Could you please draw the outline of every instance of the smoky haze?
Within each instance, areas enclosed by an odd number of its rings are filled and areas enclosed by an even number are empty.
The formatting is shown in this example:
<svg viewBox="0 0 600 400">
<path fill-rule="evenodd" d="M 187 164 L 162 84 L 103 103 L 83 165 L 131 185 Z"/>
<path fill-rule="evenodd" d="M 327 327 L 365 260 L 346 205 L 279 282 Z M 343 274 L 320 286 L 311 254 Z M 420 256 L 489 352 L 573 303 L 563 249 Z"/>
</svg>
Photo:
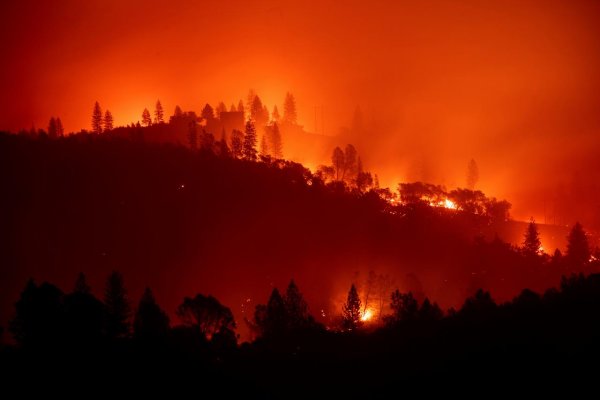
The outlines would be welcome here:
<svg viewBox="0 0 600 400">
<path fill-rule="evenodd" d="M 488 194 L 512 201 L 515 218 L 570 224 L 577 218 L 598 229 L 598 176 L 600 71 L 600 3 L 592 1 L 523 1 L 387 2 L 329 1 L 307 2 L 173 2 L 137 1 L 119 2 L 91 0 L 87 2 L 65 1 L 57 5 L 27 1 L 3 3 L 1 84 L 0 129 L 45 127 L 50 116 L 60 115 L 67 132 L 89 127 L 92 104 L 97 100 L 112 112 L 117 126 L 139 120 L 144 107 L 151 108 L 158 97 L 170 115 L 176 105 L 198 112 L 206 102 L 238 103 L 252 87 L 269 107 L 281 106 L 286 92 L 291 91 L 298 101 L 299 121 L 308 130 L 335 137 L 316 149 L 295 151 L 299 144 L 285 143 L 284 152 L 301 161 L 327 162 L 333 144 L 355 143 L 368 169 L 378 174 L 382 184 L 395 188 L 399 181 L 426 180 L 452 187 L 465 185 L 466 166 L 471 157 L 478 162 L 480 173 L 479 187 Z M 357 106 L 363 118 L 355 118 Z"/>
</svg>

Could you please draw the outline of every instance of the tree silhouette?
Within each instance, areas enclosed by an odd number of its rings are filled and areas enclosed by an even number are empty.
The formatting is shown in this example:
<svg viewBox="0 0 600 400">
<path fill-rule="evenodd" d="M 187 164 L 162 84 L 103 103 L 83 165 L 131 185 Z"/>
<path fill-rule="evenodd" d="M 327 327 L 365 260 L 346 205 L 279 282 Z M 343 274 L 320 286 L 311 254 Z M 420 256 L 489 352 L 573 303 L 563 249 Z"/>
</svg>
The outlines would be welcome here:
<svg viewBox="0 0 600 400">
<path fill-rule="evenodd" d="M 63 327 L 64 315 L 62 305 L 62 292 L 55 286 L 47 283 L 43 283 L 38 287 L 33 280 L 29 280 L 19 299 L 15 305 L 15 317 L 10 323 L 9 329 L 18 343 L 23 346 L 50 348 L 56 345 L 63 336 Z"/>
<path fill-rule="evenodd" d="M 250 115 L 248 116 L 250 119 L 251 115 L 251 111 L 254 100 L 257 94 L 256 93 L 254 90 L 255 89 L 249 89 L 248 93 L 246 97 L 246 109 Z"/>
<path fill-rule="evenodd" d="M 150 288 L 146 288 L 141 298 L 134 317 L 134 337 L 141 340 L 154 340 L 166 337 L 169 329 L 169 318 L 163 310 L 157 304 Z"/>
<path fill-rule="evenodd" d="M 101 108 L 98 102 L 96 101 L 94 106 L 92 118 L 92 131 L 96 134 L 100 134 L 102 131 L 102 127 L 103 117 Z"/>
<path fill-rule="evenodd" d="M 524 240 L 522 246 L 522 251 L 527 255 L 535 255 L 539 254 L 541 246 L 541 242 L 539 236 L 537 225 L 532 217 L 526 231 L 524 236 Z"/>
<path fill-rule="evenodd" d="M 284 103 L 284 113 L 283 118 L 285 122 L 291 125 L 297 125 L 297 117 L 296 102 L 294 97 L 289 91 L 286 95 Z"/>
<path fill-rule="evenodd" d="M 295 282 L 291 280 L 288 286 L 285 294 L 284 303 L 285 304 L 289 328 L 293 330 L 305 327 L 308 325 L 309 321 L 308 306 Z"/>
<path fill-rule="evenodd" d="M 213 108 L 207 103 L 204 107 L 201 113 L 201 117 L 206 121 L 212 121 L 215 117 Z"/>
<path fill-rule="evenodd" d="M 255 310 L 255 323 L 259 331 L 262 336 L 279 336 L 287 330 L 289 321 L 287 311 L 286 305 L 277 288 L 274 288 L 272 291 L 266 306 L 264 305 L 258 305 Z"/>
<path fill-rule="evenodd" d="M 104 115 L 104 131 L 109 131 L 113 130 L 114 121 L 113 118 L 112 113 L 108 110 L 107 109 Z"/>
<path fill-rule="evenodd" d="M 164 121 L 164 111 L 161 103 L 160 100 L 157 100 L 155 107 L 154 115 L 154 119 L 155 123 L 163 123 Z"/>
<path fill-rule="evenodd" d="M 104 332 L 104 323 L 105 309 L 104 304 L 93 295 L 83 273 L 80 273 L 76 281 L 73 292 L 65 296 L 64 303 L 66 323 L 67 337 L 71 344 L 89 344 L 100 340 Z"/>
<path fill-rule="evenodd" d="M 109 276 L 106 283 L 104 300 L 107 316 L 107 323 L 106 327 L 109 338 L 120 338 L 125 337 L 129 334 L 131 310 L 125 287 L 124 287 L 122 275 L 118 271 L 113 271 Z"/>
<path fill-rule="evenodd" d="M 443 312 L 440 308 L 437 303 L 431 303 L 429 299 L 425 298 L 418 312 L 418 319 L 426 321 L 437 321 L 443 318 Z"/>
<path fill-rule="evenodd" d="M 341 180 L 346 180 L 351 181 L 355 178 L 356 174 L 357 164 L 357 160 L 358 154 L 355 148 L 352 144 L 348 144 L 345 149 L 344 156 L 344 165 Z"/>
<path fill-rule="evenodd" d="M 172 115 L 176 118 L 180 118 L 183 117 L 183 112 L 180 106 L 178 105 L 177 105 L 174 110 L 174 115 Z"/>
<path fill-rule="evenodd" d="M 478 316 L 482 315 L 491 316 L 493 311 L 496 310 L 497 306 L 491 296 L 489 292 L 479 289 L 475 294 L 475 295 L 466 299 L 464 304 L 460 311 L 462 314 L 472 316 Z"/>
<path fill-rule="evenodd" d="M 344 329 L 349 330 L 353 330 L 361 326 L 361 302 L 356 288 L 353 283 L 348 293 L 347 300 L 342 309 L 342 325 Z"/>
<path fill-rule="evenodd" d="M 256 145 L 257 139 L 255 126 L 252 120 L 248 120 L 245 127 L 245 134 L 244 136 L 242 152 L 244 159 L 254 161 L 257 157 Z"/>
<path fill-rule="evenodd" d="M 231 310 L 223 305 L 215 298 L 211 296 L 207 297 L 201 294 L 198 294 L 193 298 L 186 297 L 181 305 L 177 308 L 177 315 L 185 325 L 196 327 L 203 336 L 209 340 L 216 334 L 220 332 L 222 333 L 228 331 L 232 332 L 235 328 L 235 324 Z"/>
<path fill-rule="evenodd" d="M 216 117 L 220 119 L 221 113 L 226 112 L 227 112 L 227 108 L 224 102 L 219 102 L 219 103 L 216 108 Z"/>
<path fill-rule="evenodd" d="M 74 289 L 74 293 L 78 293 L 87 294 L 91 293 L 91 289 L 89 285 L 88 285 L 84 274 L 80 273 L 77 278 L 75 284 Z"/>
<path fill-rule="evenodd" d="M 340 147 L 336 147 L 333 152 L 332 157 L 332 163 L 335 173 L 335 180 L 341 180 L 343 176 L 344 172 L 345 164 L 345 157 L 344 153 Z"/>
<path fill-rule="evenodd" d="M 478 166 L 474 159 L 471 159 L 468 164 L 467 169 L 467 176 L 466 178 L 467 188 L 471 190 L 474 190 L 477 183 L 479 179 L 479 171 Z"/>
<path fill-rule="evenodd" d="M 244 134 L 240 131 L 236 129 L 235 128 L 232 132 L 231 139 L 231 153 L 234 158 L 241 158 L 243 154 L 243 150 Z"/>
<path fill-rule="evenodd" d="M 392 294 L 391 298 L 391 302 L 390 306 L 392 311 L 392 320 L 396 322 L 401 321 L 407 321 L 416 319 L 419 310 L 418 303 L 411 292 L 404 294 L 399 291 L 400 290 L 395 290 Z"/>
<path fill-rule="evenodd" d="M 356 188 L 361 194 L 368 190 L 373 186 L 373 178 L 370 172 L 364 171 L 362 161 L 359 156 L 357 164 L 357 171 L 355 183 L 356 183 Z"/>
<path fill-rule="evenodd" d="M 254 120 L 256 127 L 263 127 L 267 123 L 268 117 L 265 113 L 265 110 L 262 103 L 260 98 L 255 95 L 251 104 L 250 112 L 250 116 L 252 120 Z"/>
<path fill-rule="evenodd" d="M 269 155 L 269 148 L 267 142 L 267 134 L 263 134 L 261 138 L 260 149 L 260 155 L 264 157 Z"/>
<path fill-rule="evenodd" d="M 62 122 L 60 118 L 56 118 L 56 124 L 57 136 L 59 137 L 63 137 L 64 135 L 64 128 Z"/>
<path fill-rule="evenodd" d="M 282 142 L 281 135 L 278 124 L 275 122 L 271 128 L 271 144 L 270 148 L 271 150 L 271 154 L 274 158 L 279 159 L 283 158 L 283 147 Z"/>
<path fill-rule="evenodd" d="M 58 136 L 57 130 L 56 121 L 54 117 L 51 117 L 48 127 L 48 136 L 53 139 L 57 138 Z"/>
<path fill-rule="evenodd" d="M 274 122 L 278 122 L 280 120 L 280 116 L 277 105 L 275 105 L 272 112 L 271 117 Z"/>
<path fill-rule="evenodd" d="M 591 253 L 587 235 L 582 226 L 578 221 L 573 227 L 567 238 L 568 242 L 567 247 L 566 257 L 573 268 L 578 268 L 586 264 L 590 260 Z"/>
<path fill-rule="evenodd" d="M 229 109 L 230 112 L 235 112 L 237 111 L 235 105 L 232 103 L 230 107 L 230 111 Z"/>
<path fill-rule="evenodd" d="M 238 104 L 237 109 L 238 112 L 245 113 L 245 110 L 244 105 L 242 101 L 243 100 L 239 100 Z"/>
<path fill-rule="evenodd" d="M 147 108 L 144 108 L 142 115 L 142 124 L 147 127 L 151 125 L 152 123 L 150 113 Z"/>
</svg>

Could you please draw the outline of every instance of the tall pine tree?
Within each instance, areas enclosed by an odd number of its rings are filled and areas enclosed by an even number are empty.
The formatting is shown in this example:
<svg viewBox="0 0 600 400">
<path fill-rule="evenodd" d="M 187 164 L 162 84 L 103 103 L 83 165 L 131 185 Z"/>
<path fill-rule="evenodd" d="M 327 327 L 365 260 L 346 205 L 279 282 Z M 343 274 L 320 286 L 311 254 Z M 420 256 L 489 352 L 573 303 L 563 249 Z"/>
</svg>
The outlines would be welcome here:
<svg viewBox="0 0 600 400">
<path fill-rule="evenodd" d="M 361 325 L 361 302 L 356 288 L 354 284 L 352 284 L 348 294 L 346 303 L 343 306 L 342 322 L 345 329 L 350 330 L 354 330 Z"/>
<path fill-rule="evenodd" d="M 110 338 L 120 338 L 127 337 L 130 331 L 130 322 L 131 310 L 125 287 L 124 287 L 122 275 L 118 272 L 114 271 L 109 276 L 106 283 L 104 301 L 106 309 L 106 315 L 107 319 L 106 324 L 107 333 Z"/>
<path fill-rule="evenodd" d="M 577 268 L 581 267 L 589 261 L 591 254 L 587 235 L 582 226 L 578 221 L 573 227 L 568 236 L 567 250 L 566 257 L 572 267 Z"/>
<path fill-rule="evenodd" d="M 151 116 L 149 110 L 146 108 L 144 108 L 142 115 L 142 124 L 147 127 L 149 127 L 152 123 Z"/>
<path fill-rule="evenodd" d="M 245 127 L 245 134 L 244 136 L 242 152 L 244 159 L 254 161 L 257 159 L 257 153 L 256 146 L 257 140 L 256 129 L 254 124 L 252 120 L 248 120 Z"/>
<path fill-rule="evenodd" d="M 161 103 L 160 100 L 157 100 L 155 107 L 154 115 L 154 119 L 155 123 L 163 123 L 164 121 L 164 111 Z"/>
<path fill-rule="evenodd" d="M 94 106 L 92 118 L 92 131 L 93 133 L 98 134 L 102 133 L 102 127 L 103 117 L 101 108 L 98 102 L 96 101 Z"/>
<path fill-rule="evenodd" d="M 537 255 L 540 251 L 541 247 L 541 243 L 537 226 L 534 219 L 531 218 L 526 231 L 524 237 L 522 248 L 523 253 L 527 255 Z"/>
<path fill-rule="evenodd" d="M 112 130 L 114 126 L 114 122 L 112 114 L 109 110 L 106 110 L 105 114 L 104 115 L 104 131 L 110 131 Z"/>
<path fill-rule="evenodd" d="M 284 113 L 283 118 L 285 122 L 291 125 L 297 125 L 297 119 L 296 102 L 294 97 L 289 91 L 286 95 L 284 103 Z"/>
</svg>

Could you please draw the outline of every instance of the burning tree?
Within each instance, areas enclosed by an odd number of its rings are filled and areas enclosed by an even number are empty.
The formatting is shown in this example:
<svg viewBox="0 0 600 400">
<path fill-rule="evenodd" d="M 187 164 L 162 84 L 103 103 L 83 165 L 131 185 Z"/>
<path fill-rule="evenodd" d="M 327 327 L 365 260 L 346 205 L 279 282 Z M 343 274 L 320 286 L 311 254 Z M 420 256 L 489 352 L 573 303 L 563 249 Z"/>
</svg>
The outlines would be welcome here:
<svg viewBox="0 0 600 400">
<path fill-rule="evenodd" d="M 361 310 L 361 301 L 358 294 L 357 289 L 353 283 L 348 293 L 347 302 L 343 305 L 342 324 L 343 328 L 347 330 L 354 330 L 359 327 L 360 327 L 362 323 L 361 319 L 362 315 Z"/>
</svg>

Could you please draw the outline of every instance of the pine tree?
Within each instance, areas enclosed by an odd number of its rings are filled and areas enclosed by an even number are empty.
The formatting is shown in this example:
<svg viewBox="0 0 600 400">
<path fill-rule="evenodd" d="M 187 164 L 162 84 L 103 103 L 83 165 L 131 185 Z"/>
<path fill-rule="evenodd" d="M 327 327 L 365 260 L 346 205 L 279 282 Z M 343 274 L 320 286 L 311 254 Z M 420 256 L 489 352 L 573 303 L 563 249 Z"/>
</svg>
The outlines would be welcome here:
<svg viewBox="0 0 600 400">
<path fill-rule="evenodd" d="M 522 248 L 523 253 L 527 255 L 536 255 L 540 253 L 541 243 L 538 230 L 537 225 L 532 217 L 525 233 Z"/>
<path fill-rule="evenodd" d="M 237 109 L 238 112 L 245 113 L 245 110 L 244 105 L 242 101 L 243 100 L 239 100 L 238 104 Z"/>
<path fill-rule="evenodd" d="M 56 122 L 57 136 L 60 137 L 64 137 L 64 128 L 62 122 L 60 118 L 56 118 Z"/>
<path fill-rule="evenodd" d="M 201 113 L 201 117 L 206 121 L 210 121 L 210 120 L 214 119 L 214 111 L 211 105 L 207 103 L 204 107 Z"/>
<path fill-rule="evenodd" d="M 343 319 L 342 323 L 344 328 L 348 330 L 353 330 L 361 326 L 361 302 L 358 293 L 354 284 L 352 284 L 348 294 L 346 303 L 343 306 Z"/>
<path fill-rule="evenodd" d="M 294 329 L 305 327 L 309 323 L 308 306 L 299 289 L 293 280 L 291 280 L 287 288 L 284 301 L 287 312 L 289 328 Z"/>
<path fill-rule="evenodd" d="M 74 293 L 90 294 L 91 293 L 91 289 L 89 285 L 88 285 L 84 274 L 80 273 L 76 281 L 74 289 Z"/>
<path fill-rule="evenodd" d="M 286 95 L 284 103 L 284 113 L 283 117 L 285 122 L 292 125 L 297 125 L 297 117 L 296 102 L 294 97 L 289 91 Z"/>
<path fill-rule="evenodd" d="M 259 96 L 254 96 L 253 102 L 252 102 L 250 110 L 250 118 L 255 121 L 255 126 L 259 127 L 263 127 L 267 123 L 268 117 L 265 113 L 265 109 Z"/>
<path fill-rule="evenodd" d="M 336 147 L 333 152 L 332 157 L 332 162 L 335 172 L 335 180 L 339 180 L 343 179 L 344 172 L 345 166 L 345 156 L 343 152 L 340 147 Z"/>
<path fill-rule="evenodd" d="M 142 123 L 144 126 L 149 127 L 152 123 L 150 113 L 147 108 L 144 108 L 142 115 Z"/>
<path fill-rule="evenodd" d="M 94 106 L 92 118 L 92 130 L 95 134 L 99 134 L 102 133 L 102 123 L 103 117 L 101 108 L 98 102 L 96 101 Z"/>
<path fill-rule="evenodd" d="M 261 139 L 260 150 L 260 155 L 264 157 L 265 157 L 269 155 L 269 149 L 267 141 L 267 135 L 265 134 L 263 134 Z"/>
<path fill-rule="evenodd" d="M 151 290 L 146 288 L 141 298 L 134 317 L 134 335 L 137 339 L 146 340 L 158 339 L 166 336 L 169 328 L 169 319 L 165 312 L 160 308 L 156 302 Z"/>
<path fill-rule="evenodd" d="M 227 108 L 223 101 L 218 103 L 216 110 L 216 117 L 220 119 L 221 113 L 226 112 L 227 112 Z"/>
<path fill-rule="evenodd" d="M 104 301 L 107 314 L 107 323 L 106 327 L 108 336 L 112 338 L 120 338 L 125 337 L 129 334 L 130 326 L 129 318 L 130 320 L 131 311 L 123 281 L 122 275 L 114 270 L 109 276 L 106 284 Z"/>
<path fill-rule="evenodd" d="M 154 115 L 155 119 L 154 120 L 156 124 L 165 122 L 164 121 L 164 111 L 161 103 L 160 100 L 157 100 L 155 107 Z"/>
<path fill-rule="evenodd" d="M 582 226 L 578 221 L 573 227 L 568 236 L 567 251 L 566 256 L 572 267 L 579 268 L 589 261 L 591 253 L 587 235 Z"/>
<path fill-rule="evenodd" d="M 272 120 L 276 122 L 278 122 L 280 118 L 280 115 L 278 110 L 277 105 L 275 105 L 272 112 Z"/>
<path fill-rule="evenodd" d="M 391 304 L 392 314 L 392 320 L 397 321 L 401 321 L 412 320 L 416 318 L 418 313 L 419 308 L 417 300 L 416 300 L 411 292 L 404 294 L 398 291 L 400 290 L 395 290 L 392 294 L 392 300 Z"/>
<path fill-rule="evenodd" d="M 256 141 L 257 143 L 256 130 L 254 124 L 251 119 L 246 124 L 242 151 L 243 157 L 247 160 L 253 161 L 257 159 Z"/>
<path fill-rule="evenodd" d="M 344 156 L 344 165 L 342 177 L 342 180 L 351 181 L 355 178 L 356 174 L 356 166 L 358 154 L 355 148 L 352 144 L 348 144 L 345 149 Z"/>
<path fill-rule="evenodd" d="M 180 106 L 177 105 L 175 108 L 173 117 L 174 116 L 176 118 L 181 118 L 183 116 L 183 112 Z"/>
<path fill-rule="evenodd" d="M 114 122 L 112 114 L 109 110 L 106 110 L 104 117 L 104 131 L 110 131 L 112 130 L 114 126 L 113 127 Z"/>
<path fill-rule="evenodd" d="M 56 121 L 54 117 L 51 117 L 48 127 L 48 136 L 53 139 L 57 138 L 58 134 L 57 135 L 57 130 Z"/>
<path fill-rule="evenodd" d="M 230 107 L 230 111 L 229 109 L 230 112 L 235 112 L 237 111 L 235 105 L 232 103 Z"/>
<path fill-rule="evenodd" d="M 283 153 L 282 149 L 283 147 L 282 142 L 281 135 L 278 124 L 275 122 L 271 129 L 271 154 L 274 158 L 279 159 L 283 158 Z"/>
<path fill-rule="evenodd" d="M 279 334 L 283 332 L 287 329 L 288 319 L 286 307 L 284 301 L 277 288 L 274 288 L 267 304 L 267 330 L 272 334 Z"/>
<path fill-rule="evenodd" d="M 234 158 L 241 158 L 243 154 L 243 148 L 244 136 L 242 132 L 238 130 L 233 130 L 231 138 L 231 153 Z"/>
</svg>

